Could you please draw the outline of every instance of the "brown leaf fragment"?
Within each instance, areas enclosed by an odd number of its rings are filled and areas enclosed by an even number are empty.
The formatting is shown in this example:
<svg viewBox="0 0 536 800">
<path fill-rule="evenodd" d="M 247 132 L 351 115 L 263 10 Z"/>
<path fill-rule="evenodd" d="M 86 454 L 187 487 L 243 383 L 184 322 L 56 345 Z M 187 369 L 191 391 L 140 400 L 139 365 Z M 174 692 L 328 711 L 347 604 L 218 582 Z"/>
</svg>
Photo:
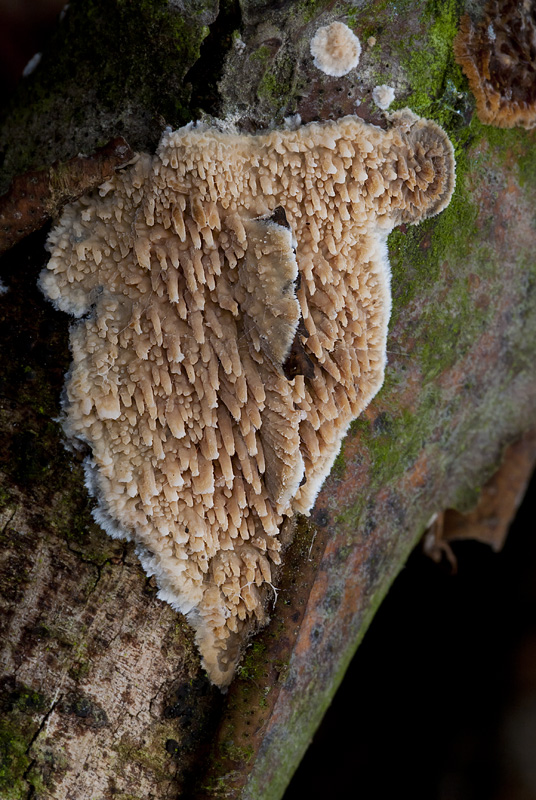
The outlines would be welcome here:
<svg viewBox="0 0 536 800">
<path fill-rule="evenodd" d="M 305 340 L 309 337 L 302 318 L 300 318 L 296 332 L 287 357 L 282 367 L 285 376 L 288 380 L 292 380 L 296 375 L 302 375 L 311 380 L 314 376 L 314 362 L 307 353 L 304 346 Z"/>
<path fill-rule="evenodd" d="M 269 219 L 274 223 L 283 227 L 290 229 L 290 225 L 287 218 L 284 208 L 281 206 L 277 206 L 274 210 L 272 214 Z"/>
<path fill-rule="evenodd" d="M 480 498 L 475 508 L 467 513 L 461 513 L 453 509 L 448 509 L 436 518 L 425 535 L 423 546 L 427 555 L 437 562 L 445 555 L 455 571 L 456 559 L 448 542 L 468 539 L 472 539 L 489 545 L 495 552 L 499 552 L 503 547 L 508 531 L 526 491 L 533 471 L 536 465 L 536 431 L 530 431 L 515 443 L 506 448 L 500 467 L 482 489 Z"/>
<path fill-rule="evenodd" d="M 112 176 L 115 169 L 126 164 L 133 158 L 134 154 L 127 142 L 121 137 L 117 137 L 90 156 L 77 156 L 65 162 L 56 162 L 47 168 L 29 171 L 15 178 L 7 192 L 0 197 L 0 254 L 5 252 L 24 237 L 39 229 L 51 218 L 58 215 L 63 205 L 94 189 Z"/>
</svg>

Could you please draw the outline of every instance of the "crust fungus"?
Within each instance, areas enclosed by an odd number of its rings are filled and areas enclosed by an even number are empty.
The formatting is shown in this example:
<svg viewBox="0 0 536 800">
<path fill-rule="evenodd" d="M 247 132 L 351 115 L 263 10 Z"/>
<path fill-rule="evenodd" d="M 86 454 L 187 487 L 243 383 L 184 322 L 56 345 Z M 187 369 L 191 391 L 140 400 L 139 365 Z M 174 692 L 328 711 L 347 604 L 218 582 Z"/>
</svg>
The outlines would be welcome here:
<svg viewBox="0 0 536 800">
<path fill-rule="evenodd" d="M 522 126 L 528 129 L 536 127 L 536 6 L 533 0 L 491 0 L 485 7 L 482 19 L 475 25 L 467 14 L 462 17 L 459 31 L 454 41 L 454 51 L 457 62 L 462 66 L 476 100 L 478 118 L 484 123 L 502 127 Z"/>
<path fill-rule="evenodd" d="M 374 87 L 372 94 L 372 98 L 376 105 L 382 110 L 388 109 L 395 99 L 395 92 L 393 87 L 384 84 Z"/>
<path fill-rule="evenodd" d="M 329 25 L 319 28 L 310 42 L 310 51 L 314 58 L 314 63 L 316 67 L 329 76 L 340 77 L 346 74 L 356 67 L 359 61 L 361 50 L 360 41 L 346 24 L 339 22 L 334 22 Z"/>
<path fill-rule="evenodd" d="M 186 615 L 194 628 L 206 670 L 214 683 L 225 687 L 232 677 L 246 632 L 266 619 L 261 594 L 271 580 L 272 565 L 280 563 L 280 526 L 295 512 L 308 513 L 332 465 L 351 420 L 358 416 L 383 383 L 390 302 L 390 279 L 386 235 L 400 222 L 414 223 L 445 208 L 455 186 L 453 149 L 443 129 L 406 111 L 392 115 L 387 132 L 353 117 L 258 135 L 233 134 L 201 125 L 165 132 L 155 156 L 141 155 L 133 166 L 117 173 L 95 192 L 66 207 L 48 242 L 51 258 L 40 279 L 43 290 L 57 306 L 78 318 L 71 330 L 72 365 L 65 390 L 66 432 L 89 443 L 93 455 L 87 466 L 87 485 L 100 502 L 95 517 L 111 534 L 135 539 L 144 569 L 157 576 L 161 597 Z"/>
</svg>

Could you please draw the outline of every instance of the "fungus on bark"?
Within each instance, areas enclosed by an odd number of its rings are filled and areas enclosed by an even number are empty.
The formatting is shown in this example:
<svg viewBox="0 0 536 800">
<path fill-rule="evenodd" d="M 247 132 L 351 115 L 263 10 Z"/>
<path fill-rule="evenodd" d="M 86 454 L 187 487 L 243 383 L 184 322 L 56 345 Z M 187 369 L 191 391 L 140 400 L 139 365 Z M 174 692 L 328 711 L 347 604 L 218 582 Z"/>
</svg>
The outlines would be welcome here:
<svg viewBox="0 0 536 800">
<path fill-rule="evenodd" d="M 352 117 L 259 135 L 234 134 L 201 125 L 165 132 L 155 156 L 141 155 L 133 166 L 116 174 L 95 192 L 66 207 L 49 239 L 50 261 L 41 278 L 42 289 L 57 306 L 79 318 L 71 330 L 72 365 L 67 382 L 65 431 L 89 443 L 93 456 L 87 464 L 87 484 L 99 502 L 95 517 L 111 534 L 135 539 L 144 569 L 157 576 L 161 597 L 186 615 L 193 626 L 209 677 L 222 687 L 231 680 L 246 632 L 266 618 L 261 594 L 271 580 L 271 566 L 280 562 L 280 530 L 283 520 L 297 512 L 308 513 L 332 465 L 351 420 L 358 416 L 383 383 L 390 302 L 390 279 L 386 235 L 400 222 L 414 223 L 445 208 L 455 186 L 453 146 L 441 128 L 406 111 L 394 114 L 387 132 Z"/>
<path fill-rule="evenodd" d="M 384 84 L 374 87 L 372 94 L 372 98 L 376 105 L 382 110 L 388 109 L 395 99 L 395 92 L 393 87 Z"/>
<path fill-rule="evenodd" d="M 476 100 L 478 118 L 484 123 L 502 127 L 522 126 L 528 129 L 536 127 L 536 5 L 533 0 L 490 0 L 485 7 L 481 19 L 475 24 L 467 14 L 461 18 L 459 31 L 454 41 L 454 51 L 457 62 L 462 66 Z"/>
<path fill-rule="evenodd" d="M 357 66 L 361 52 L 361 45 L 358 38 L 346 24 L 339 22 L 334 22 L 329 25 L 319 28 L 311 40 L 310 45 L 310 51 L 313 56 L 315 66 L 329 76 L 340 77 L 348 73 Z"/>
</svg>

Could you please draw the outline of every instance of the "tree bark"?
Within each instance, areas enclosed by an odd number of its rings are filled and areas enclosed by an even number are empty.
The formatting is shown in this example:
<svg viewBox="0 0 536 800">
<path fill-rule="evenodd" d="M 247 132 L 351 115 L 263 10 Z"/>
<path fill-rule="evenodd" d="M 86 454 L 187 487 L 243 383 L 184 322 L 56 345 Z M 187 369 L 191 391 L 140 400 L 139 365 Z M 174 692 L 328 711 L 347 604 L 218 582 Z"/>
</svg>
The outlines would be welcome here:
<svg viewBox="0 0 536 800">
<path fill-rule="evenodd" d="M 433 516 L 446 509 L 469 510 L 500 462 L 503 449 L 536 424 L 536 302 L 536 153 L 534 133 L 485 127 L 473 115 L 474 101 L 451 53 L 462 2 L 360 0 L 356 3 L 223 1 L 72 0 L 37 69 L 21 85 L 2 118 L 0 137 L 4 158 L 0 182 L 3 191 L 17 174 L 92 152 L 118 135 L 134 149 L 153 151 L 164 125 L 176 127 L 202 115 L 231 116 L 245 132 L 283 125 L 286 116 L 299 113 L 303 122 L 355 113 L 372 124 L 387 125 L 370 95 L 375 84 L 395 85 L 398 105 L 442 123 L 453 141 L 458 163 L 456 192 L 447 211 L 415 228 L 396 230 L 389 238 L 393 297 L 386 384 L 352 429 L 309 518 L 298 518 L 277 584 L 278 594 L 270 624 L 253 639 L 234 682 L 225 696 L 207 682 L 187 622 L 156 598 L 156 584 L 145 576 L 130 545 L 108 538 L 92 520 L 81 467 L 84 452 L 66 448 L 59 420 L 63 379 L 69 366 L 68 319 L 48 305 L 35 286 L 46 257 L 43 232 L 35 233 L 3 256 L 1 278 L 9 289 L 0 298 L 0 437 L 1 592 L 0 797 L 66 800 L 195 798 L 280 799 L 379 603 Z M 350 25 L 364 45 L 359 68 L 343 78 L 329 78 L 313 66 L 308 43 L 317 28 L 338 18 Z"/>
</svg>

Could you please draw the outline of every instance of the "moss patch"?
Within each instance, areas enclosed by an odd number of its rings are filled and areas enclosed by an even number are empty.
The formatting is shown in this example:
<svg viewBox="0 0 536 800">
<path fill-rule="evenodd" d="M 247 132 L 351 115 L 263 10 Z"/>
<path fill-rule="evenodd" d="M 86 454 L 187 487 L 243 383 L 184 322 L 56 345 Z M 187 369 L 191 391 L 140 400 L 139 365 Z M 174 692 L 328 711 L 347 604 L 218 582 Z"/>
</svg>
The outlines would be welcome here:
<svg viewBox="0 0 536 800">
<path fill-rule="evenodd" d="M 265 645 L 260 641 L 254 641 L 247 651 L 238 669 L 238 674 L 241 679 L 255 681 L 262 677 L 265 671 L 266 665 L 263 659 L 263 655 L 266 649 Z"/>
<path fill-rule="evenodd" d="M 50 701 L 42 694 L 22 684 L 16 684 L 8 679 L 4 679 L 0 692 L 0 708 L 2 715 L 0 722 L 0 795 L 3 800 L 26 800 L 32 787 L 37 791 L 43 789 L 43 782 L 38 772 L 31 767 L 32 759 L 29 750 L 43 716 L 50 707 Z"/>
<path fill-rule="evenodd" d="M 27 732 L 25 733 L 19 728 L 1 720 L 0 725 L 0 790 L 2 798 L 6 800 L 18 800 L 27 797 L 29 786 L 23 775 L 31 762 L 26 752 L 30 739 Z"/>
<path fill-rule="evenodd" d="M 407 76 L 410 88 L 410 95 L 392 106 L 409 105 L 415 112 L 424 117 L 436 119 L 450 134 L 464 126 L 463 94 L 460 89 L 464 81 L 461 70 L 454 60 L 452 48 L 452 43 L 457 31 L 459 19 L 464 9 L 463 0 L 428 0 L 422 19 L 422 31 L 406 39 L 399 39 L 396 43 L 396 50 Z"/>
<path fill-rule="evenodd" d="M 185 11 L 163 0 L 72 0 L 49 43 L 35 72 L 21 81 L 12 101 L 3 114 L 0 145 L 5 152 L 5 160 L 0 175 L 0 187 L 5 186 L 13 174 L 59 159 L 64 160 L 80 152 L 93 152 L 96 147 L 118 135 L 125 136 L 133 148 L 145 150 L 156 146 L 163 126 L 167 123 L 177 127 L 191 119 L 190 102 L 191 85 L 184 78 L 199 56 L 201 46 L 217 13 L 217 0 L 197 0 L 184 5 Z"/>
</svg>

